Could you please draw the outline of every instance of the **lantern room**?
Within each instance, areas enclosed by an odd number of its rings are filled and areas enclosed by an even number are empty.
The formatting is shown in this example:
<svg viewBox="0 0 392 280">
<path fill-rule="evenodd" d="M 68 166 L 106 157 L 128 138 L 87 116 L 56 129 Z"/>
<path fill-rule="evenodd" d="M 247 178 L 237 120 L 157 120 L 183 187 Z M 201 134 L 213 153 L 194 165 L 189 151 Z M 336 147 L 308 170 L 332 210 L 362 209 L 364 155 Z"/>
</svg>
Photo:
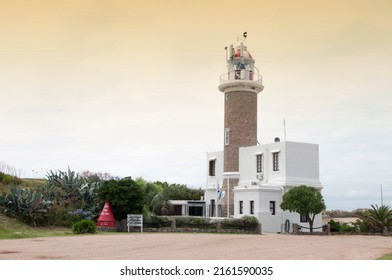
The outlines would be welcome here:
<svg viewBox="0 0 392 280">
<path fill-rule="evenodd" d="M 254 66 L 254 60 L 251 55 L 248 51 L 246 46 L 242 43 L 234 49 L 231 44 L 228 48 L 228 57 L 227 62 L 228 76 L 228 80 L 253 80 L 253 75 L 255 67 Z"/>
<path fill-rule="evenodd" d="M 226 55 L 227 73 L 222 74 L 220 77 L 220 83 L 219 90 L 226 93 L 230 91 L 235 91 L 244 89 L 252 91 L 258 93 L 263 89 L 262 81 L 262 77 L 259 73 L 259 70 L 255 66 L 255 61 L 245 45 L 242 41 L 240 45 L 234 48 L 232 45 L 226 47 Z"/>
</svg>

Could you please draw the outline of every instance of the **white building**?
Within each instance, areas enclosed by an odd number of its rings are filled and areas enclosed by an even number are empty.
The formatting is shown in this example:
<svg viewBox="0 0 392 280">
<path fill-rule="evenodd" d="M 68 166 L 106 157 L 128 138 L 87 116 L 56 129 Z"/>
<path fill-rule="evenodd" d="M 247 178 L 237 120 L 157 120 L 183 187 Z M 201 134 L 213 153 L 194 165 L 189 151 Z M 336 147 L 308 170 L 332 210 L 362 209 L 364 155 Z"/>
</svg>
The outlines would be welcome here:
<svg viewBox="0 0 392 280">
<path fill-rule="evenodd" d="M 205 193 L 206 215 L 210 217 L 233 217 L 237 218 L 247 215 L 255 216 L 261 223 L 264 232 L 284 232 L 289 230 L 290 225 L 297 223 L 308 228 L 308 222 L 298 214 L 280 210 L 283 194 L 293 187 L 304 185 L 315 187 L 321 191 L 322 185 L 319 179 L 319 153 L 317 144 L 311 144 L 286 141 L 281 142 L 277 137 L 274 143 L 262 145 L 258 145 L 257 138 L 257 94 L 263 90 L 262 79 L 254 65 L 254 60 L 242 42 L 239 47 L 228 46 L 227 63 L 228 72 L 222 75 L 219 90 L 224 93 L 225 111 L 224 142 L 224 150 L 207 154 L 207 184 Z M 314 228 L 322 226 L 322 215 L 317 215 L 314 222 Z"/>
</svg>

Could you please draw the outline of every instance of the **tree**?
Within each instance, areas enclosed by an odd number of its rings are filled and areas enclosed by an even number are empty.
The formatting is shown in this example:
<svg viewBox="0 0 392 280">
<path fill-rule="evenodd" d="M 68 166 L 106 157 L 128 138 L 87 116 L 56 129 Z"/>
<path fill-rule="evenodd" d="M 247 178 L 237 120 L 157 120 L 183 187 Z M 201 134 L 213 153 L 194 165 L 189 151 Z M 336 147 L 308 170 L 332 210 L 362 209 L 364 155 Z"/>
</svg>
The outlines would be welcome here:
<svg viewBox="0 0 392 280">
<path fill-rule="evenodd" d="M 103 186 L 98 189 L 98 196 L 102 203 L 102 206 L 105 201 L 109 201 L 113 211 L 114 216 L 118 220 L 125 219 L 127 216 L 127 214 L 139 214 L 143 213 L 144 203 L 144 192 L 142 186 L 138 185 L 131 177 L 126 177 L 119 180 L 111 180 L 103 182 Z"/>
<path fill-rule="evenodd" d="M 313 187 L 309 187 L 304 185 L 301 185 L 290 190 L 283 195 L 283 200 L 280 206 L 284 210 L 288 210 L 291 212 L 296 212 L 302 215 L 306 216 L 307 220 L 309 224 L 310 232 L 313 232 L 313 225 L 315 216 L 327 208 L 326 207 L 322 194 L 318 190 Z"/>
<path fill-rule="evenodd" d="M 379 207 L 378 205 L 371 205 L 372 209 L 369 210 L 362 213 L 357 213 L 358 216 L 363 219 L 366 224 L 370 225 L 370 227 L 378 231 L 383 231 L 386 226 L 387 229 L 392 227 L 392 209 L 388 206 L 382 205 L 384 206 Z"/>
<path fill-rule="evenodd" d="M 200 200 L 201 196 L 205 195 L 204 194 L 204 190 L 200 189 L 195 189 L 189 188 L 185 185 L 181 184 L 172 184 L 168 185 L 167 183 L 163 183 L 163 191 L 165 195 L 166 198 L 170 200 Z M 160 181 L 156 183 L 160 184 Z"/>
<path fill-rule="evenodd" d="M 152 212 L 157 215 L 169 215 L 173 208 L 173 207 L 169 201 L 165 196 L 163 192 L 161 192 L 154 196 L 154 197 L 151 202 L 150 207 L 152 208 Z"/>
</svg>

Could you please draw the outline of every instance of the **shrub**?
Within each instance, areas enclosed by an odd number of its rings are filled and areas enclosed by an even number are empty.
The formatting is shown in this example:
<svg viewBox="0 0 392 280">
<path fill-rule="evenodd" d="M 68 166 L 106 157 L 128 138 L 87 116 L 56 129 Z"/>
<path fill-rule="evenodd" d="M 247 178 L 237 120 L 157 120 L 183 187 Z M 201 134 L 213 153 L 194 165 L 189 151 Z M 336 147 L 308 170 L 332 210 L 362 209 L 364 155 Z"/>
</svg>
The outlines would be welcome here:
<svg viewBox="0 0 392 280">
<path fill-rule="evenodd" d="M 171 225 L 171 220 L 169 217 L 165 216 L 147 215 L 146 214 L 143 218 L 143 222 L 144 226 L 153 228 L 170 227 Z"/>
<path fill-rule="evenodd" d="M 354 232 L 355 230 L 355 226 L 351 226 L 346 223 L 343 223 L 332 220 L 331 220 L 327 223 L 329 223 L 331 232 L 338 232 L 345 233 Z"/>
<path fill-rule="evenodd" d="M 15 176 L 1 172 L 0 173 L 0 182 L 6 185 L 15 184 L 13 185 L 18 185 L 22 183 L 23 182 L 22 179 L 19 178 Z"/>
<path fill-rule="evenodd" d="M 55 205 L 48 213 L 47 215 L 48 219 L 48 225 L 67 227 L 71 228 L 73 223 L 70 218 L 69 211 L 57 205 Z"/>
<path fill-rule="evenodd" d="M 0 181 L 5 184 L 6 184 L 6 185 L 11 183 L 13 180 L 13 176 L 12 176 L 8 174 L 1 174 L 0 177 Z"/>
<path fill-rule="evenodd" d="M 222 228 L 229 229 L 234 229 L 253 230 L 257 230 L 259 225 L 259 223 L 256 217 L 252 216 L 244 216 L 238 219 L 226 219 L 222 221 Z"/>
<path fill-rule="evenodd" d="M 92 213 L 92 212 L 88 210 L 84 210 L 79 208 L 74 211 L 70 211 L 68 212 L 69 218 L 72 222 L 73 223 L 75 223 L 82 220 L 90 220 L 94 221 L 94 220 L 96 217 L 96 215 Z"/>
<path fill-rule="evenodd" d="M 340 230 L 340 223 L 331 219 L 328 223 L 330 226 L 330 231 L 333 232 L 339 232 Z"/>
<path fill-rule="evenodd" d="M 72 228 L 73 232 L 77 234 L 90 233 L 96 233 L 96 225 L 93 221 L 89 220 L 81 220 L 73 225 Z"/>
<path fill-rule="evenodd" d="M 179 228 L 187 228 L 185 227 L 194 228 L 213 228 L 214 225 L 209 222 L 211 221 L 207 218 L 202 217 L 182 216 L 178 216 L 180 217 L 176 217 L 176 227 Z"/>
</svg>

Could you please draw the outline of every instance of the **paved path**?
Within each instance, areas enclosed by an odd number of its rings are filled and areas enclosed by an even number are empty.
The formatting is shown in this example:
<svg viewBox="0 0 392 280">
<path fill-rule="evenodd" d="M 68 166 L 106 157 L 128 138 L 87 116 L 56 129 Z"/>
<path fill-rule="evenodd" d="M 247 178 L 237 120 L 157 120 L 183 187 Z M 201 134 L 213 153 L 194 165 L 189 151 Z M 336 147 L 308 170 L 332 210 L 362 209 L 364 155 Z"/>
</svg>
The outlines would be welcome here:
<svg viewBox="0 0 392 280">
<path fill-rule="evenodd" d="M 155 233 L 123 233 L 125 234 L 93 235 L 88 235 L 61 237 L 55 237 L 9 240 L 0 240 L 0 259 L 16 260 L 21 259 L 29 260 L 38 259 L 92 260 L 96 259 L 111 260 L 135 259 L 144 260 L 207 260 L 211 259 L 232 260 L 260 260 L 264 259 L 277 260 L 303 259 L 310 260 L 347 260 L 371 260 L 392 252 L 392 237 L 372 236 L 300 236 L 273 234 L 255 235 L 209 234 Z"/>
</svg>

